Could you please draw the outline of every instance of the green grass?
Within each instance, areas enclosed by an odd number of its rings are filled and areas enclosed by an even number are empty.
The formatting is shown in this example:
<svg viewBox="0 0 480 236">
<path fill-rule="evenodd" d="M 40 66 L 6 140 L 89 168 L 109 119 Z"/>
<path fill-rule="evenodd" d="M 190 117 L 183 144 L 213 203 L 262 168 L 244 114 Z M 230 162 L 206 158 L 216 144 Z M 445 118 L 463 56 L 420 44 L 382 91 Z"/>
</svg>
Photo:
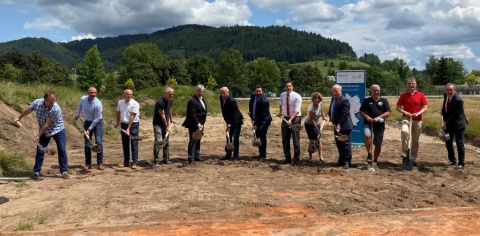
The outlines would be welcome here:
<svg viewBox="0 0 480 236">
<path fill-rule="evenodd" d="M 0 176 L 17 177 L 27 176 L 29 175 L 31 171 L 31 167 L 27 165 L 27 164 L 24 157 L 20 155 L 16 154 L 12 156 L 7 155 L 2 152 L 0 152 Z"/>
<path fill-rule="evenodd" d="M 292 66 L 301 65 L 310 65 L 313 67 L 317 68 L 321 71 L 322 75 L 327 75 L 328 73 L 329 68 L 331 68 L 335 70 L 335 71 L 338 70 L 340 62 L 345 61 L 350 67 L 355 68 L 364 68 L 369 67 L 371 66 L 367 64 L 360 61 L 354 61 L 342 59 L 325 59 L 323 60 L 318 60 L 306 62 L 292 64 Z M 329 65 L 331 61 L 334 63 L 334 67 L 324 66 L 325 61 L 327 61 Z"/>
<path fill-rule="evenodd" d="M 24 223 L 20 223 L 18 224 L 16 229 L 14 230 L 17 231 L 32 231 L 34 227 L 32 223 L 30 222 L 26 222 Z"/>
</svg>

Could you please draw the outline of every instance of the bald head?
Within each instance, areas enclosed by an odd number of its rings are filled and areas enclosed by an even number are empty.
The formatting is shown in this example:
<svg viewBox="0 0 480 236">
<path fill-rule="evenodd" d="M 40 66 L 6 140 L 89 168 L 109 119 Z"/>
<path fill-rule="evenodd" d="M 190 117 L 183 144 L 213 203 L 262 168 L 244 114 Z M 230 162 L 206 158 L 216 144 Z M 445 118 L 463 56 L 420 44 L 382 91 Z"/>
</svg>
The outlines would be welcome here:
<svg viewBox="0 0 480 236">
<path fill-rule="evenodd" d="M 87 92 L 88 96 L 88 98 L 90 101 L 94 99 L 95 98 L 97 93 L 97 89 L 94 87 L 89 87 Z"/>
<path fill-rule="evenodd" d="M 342 87 L 340 85 L 336 84 L 333 86 L 332 87 L 332 97 L 336 98 L 341 96 L 342 94 Z"/>
</svg>

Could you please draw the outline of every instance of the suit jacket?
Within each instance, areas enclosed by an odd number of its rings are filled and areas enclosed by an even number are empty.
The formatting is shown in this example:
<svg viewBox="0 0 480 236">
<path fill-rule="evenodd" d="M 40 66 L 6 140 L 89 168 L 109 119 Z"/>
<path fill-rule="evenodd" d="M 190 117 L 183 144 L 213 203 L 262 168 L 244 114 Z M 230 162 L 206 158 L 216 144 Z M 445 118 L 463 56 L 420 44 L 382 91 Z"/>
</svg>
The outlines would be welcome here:
<svg viewBox="0 0 480 236">
<path fill-rule="evenodd" d="M 225 103 L 223 103 L 223 99 L 220 95 L 220 104 L 222 112 L 223 117 L 226 123 L 234 127 L 242 126 L 243 122 L 243 116 L 238 107 L 238 105 L 234 97 L 229 96 L 226 98 Z"/>
<path fill-rule="evenodd" d="M 255 114 L 255 119 L 253 119 L 253 110 L 254 100 L 257 99 L 256 95 L 252 93 L 249 103 L 249 115 L 255 126 L 259 127 L 261 126 L 270 125 L 272 118 L 269 109 L 269 103 L 268 99 L 264 96 L 262 96 L 258 99 L 256 103 Z"/>
<path fill-rule="evenodd" d="M 205 124 L 207 113 L 207 105 L 205 101 L 206 100 L 203 100 L 205 107 L 204 109 L 203 107 L 199 99 L 199 98 L 194 95 L 189 101 L 187 105 L 186 119 L 185 120 L 182 125 L 183 126 L 189 129 L 191 129 L 196 130 L 199 123 L 203 125 Z"/>
<path fill-rule="evenodd" d="M 441 113 L 446 124 L 447 131 L 448 130 L 458 131 L 466 128 L 467 121 L 466 118 L 464 111 L 464 104 L 462 99 L 456 94 L 452 97 L 450 102 L 447 106 L 447 111 L 445 111 L 445 102 L 446 104 L 448 98 L 446 94 L 444 94 L 444 99 Z"/>
<path fill-rule="evenodd" d="M 346 99 L 346 97 L 342 95 L 337 99 L 340 99 L 336 102 L 332 97 L 332 101 L 329 110 L 328 114 L 330 115 L 330 119 L 335 126 L 340 124 L 340 133 L 342 133 L 350 131 L 353 129 L 353 124 L 350 115 L 350 105 L 348 99 Z M 334 104 L 336 104 L 335 107 L 333 108 Z M 333 113 L 332 115 L 332 110 L 333 109 Z"/>
</svg>

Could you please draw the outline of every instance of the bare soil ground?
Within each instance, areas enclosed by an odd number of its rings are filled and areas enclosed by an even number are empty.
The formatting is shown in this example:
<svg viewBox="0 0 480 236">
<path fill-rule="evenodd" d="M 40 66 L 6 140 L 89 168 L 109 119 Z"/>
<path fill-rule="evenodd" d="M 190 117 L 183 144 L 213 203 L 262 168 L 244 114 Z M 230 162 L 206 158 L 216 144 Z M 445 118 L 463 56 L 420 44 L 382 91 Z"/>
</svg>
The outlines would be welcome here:
<svg viewBox="0 0 480 236">
<path fill-rule="evenodd" d="M 83 235 L 176 235 L 180 234 L 191 235 L 201 234 L 218 235 L 270 234 L 289 235 L 305 234 L 324 235 L 480 235 L 480 148 L 466 145 L 466 169 L 459 172 L 448 166 L 444 144 L 431 137 L 422 135 L 417 167 L 411 172 L 402 172 L 400 166 L 400 131 L 397 124 L 390 124 L 387 128 L 378 172 L 367 173 L 364 148 L 353 148 L 354 167 L 347 170 L 335 167 L 337 153 L 332 139 L 331 125 L 324 128 L 324 153 L 329 163 L 323 164 L 308 160 L 306 133 L 302 131 L 301 166 L 280 165 L 283 158 L 280 134 L 280 119 L 275 117 L 269 131 L 267 162 L 261 163 L 256 160 L 257 150 L 251 144 L 250 125 L 244 125 L 241 135 L 240 161 L 220 161 L 224 153 L 224 125 L 222 117 L 208 117 L 206 127 L 206 134 L 202 140 L 201 157 L 206 161 L 186 165 L 187 131 L 178 125 L 172 135 L 170 152 L 173 163 L 155 169 L 151 167 L 153 136 L 149 119 L 141 122 L 141 136 L 146 138 L 140 142 L 140 168 L 136 170 L 120 167 L 123 162 L 120 139 L 120 134 L 106 139 L 104 148 L 106 169 L 86 171 L 81 168 L 84 162 L 82 136 L 73 126 L 68 125 L 68 154 L 71 179 L 67 180 L 60 179 L 56 155 L 47 155 L 42 170 L 43 180 L 20 183 L 0 183 L 0 195 L 10 199 L 0 206 L 0 235 L 18 234 Z M 7 123 L 19 113 L 0 103 L 0 150 L 9 153 L 23 153 L 33 165 L 35 147 L 27 133 L 37 129 L 32 115 L 23 122 L 28 129 L 19 129 Z M 31 223 L 34 231 L 18 231 L 19 224 Z M 177 124 L 184 118 L 176 117 Z"/>
</svg>

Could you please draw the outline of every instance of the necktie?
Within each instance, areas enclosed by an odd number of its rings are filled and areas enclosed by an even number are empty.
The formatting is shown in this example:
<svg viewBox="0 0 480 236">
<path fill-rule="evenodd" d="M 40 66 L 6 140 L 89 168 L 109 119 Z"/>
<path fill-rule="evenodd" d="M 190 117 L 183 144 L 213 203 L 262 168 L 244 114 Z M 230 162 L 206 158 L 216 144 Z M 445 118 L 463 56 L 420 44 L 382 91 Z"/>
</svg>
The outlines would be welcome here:
<svg viewBox="0 0 480 236">
<path fill-rule="evenodd" d="M 290 117 L 290 110 L 289 93 L 287 93 L 286 100 L 286 109 L 287 111 L 286 110 L 287 117 Z"/>
<path fill-rule="evenodd" d="M 449 97 L 447 97 L 447 99 L 445 103 L 445 112 L 448 112 L 448 106 L 450 102 L 451 98 Z"/>
<path fill-rule="evenodd" d="M 257 97 L 255 97 L 254 100 L 252 112 L 253 114 L 252 115 L 254 121 L 255 119 L 256 111 Z"/>
</svg>

